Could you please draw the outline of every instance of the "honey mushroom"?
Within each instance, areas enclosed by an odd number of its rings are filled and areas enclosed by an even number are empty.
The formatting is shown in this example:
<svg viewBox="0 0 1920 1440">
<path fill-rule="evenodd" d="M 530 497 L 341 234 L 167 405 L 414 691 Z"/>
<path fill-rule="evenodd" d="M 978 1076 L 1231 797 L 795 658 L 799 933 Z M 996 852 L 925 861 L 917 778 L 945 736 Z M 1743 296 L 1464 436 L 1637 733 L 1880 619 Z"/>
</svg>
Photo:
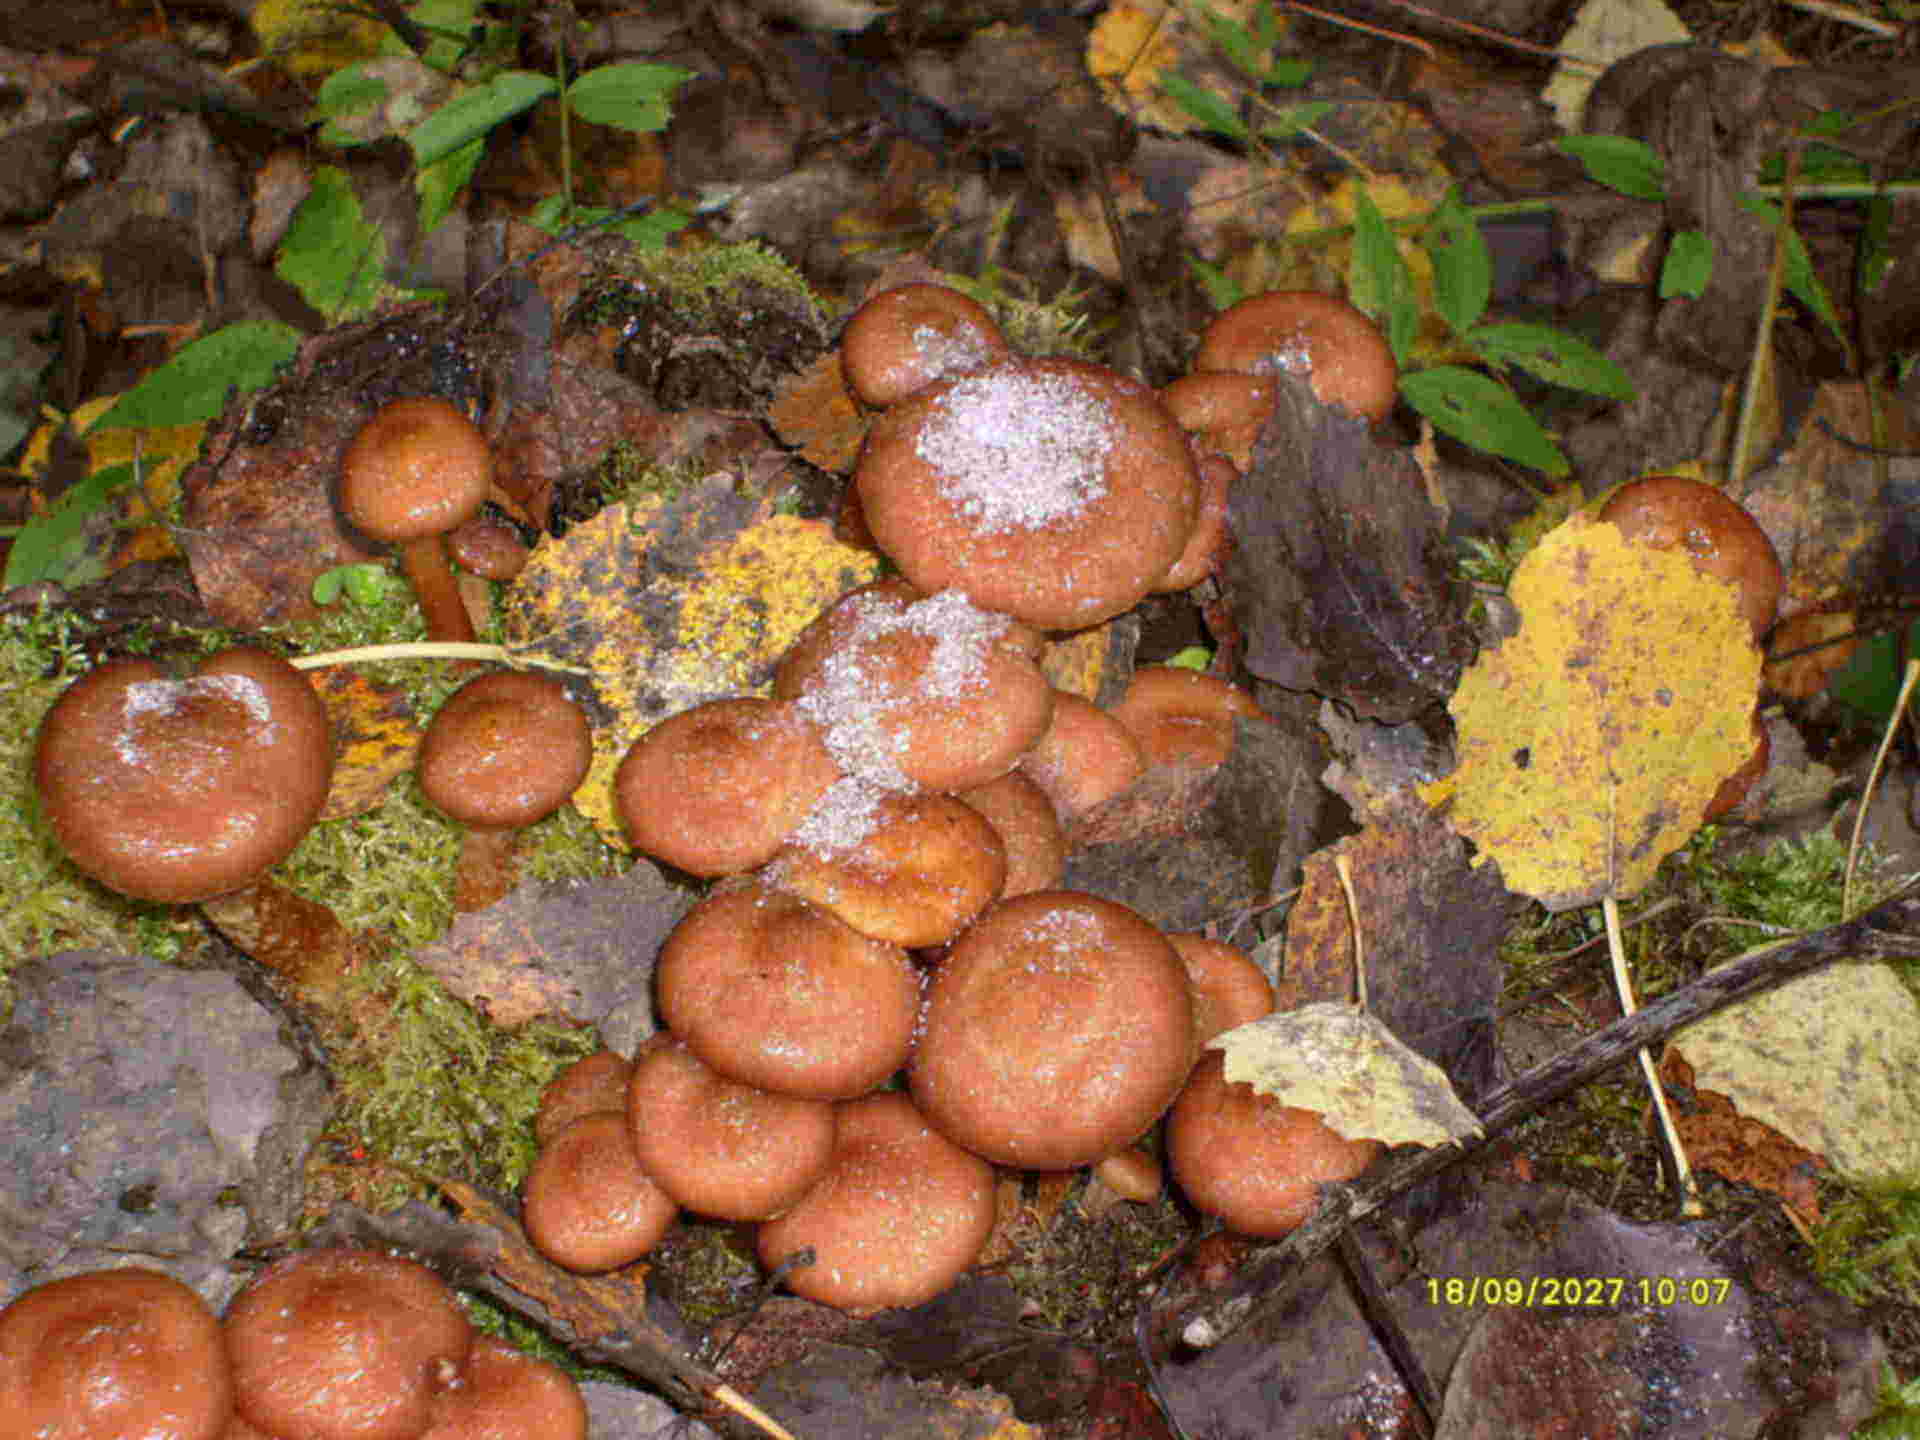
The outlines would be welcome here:
<svg viewBox="0 0 1920 1440">
<path fill-rule="evenodd" d="M 938 379 L 979 368 L 1008 356 L 1008 345 L 986 308 L 955 289 L 931 283 L 915 283 L 890 288 L 867 299 L 850 319 L 841 341 L 841 365 L 850 389 L 868 406 L 884 409 Z"/>
<path fill-rule="evenodd" d="M 1043 629 L 1077 629 L 1103 621 L 1137 604 L 1181 556 L 1194 526 L 1199 483 L 1184 433 L 1147 387 L 1102 366 L 1055 357 L 1009 360 L 925 387 L 883 412 L 869 432 L 854 476 L 863 514 L 873 538 L 911 583 L 928 593 L 957 588 L 977 605 Z"/>
<path fill-rule="evenodd" d="M 1685 552 L 1697 571 L 1735 585 L 1740 609 L 1757 642 L 1773 623 L 1784 588 L 1784 573 L 1771 541 L 1746 509 L 1714 486 L 1682 476 L 1656 475 L 1629 481 L 1611 492 L 1598 509 L 1598 518 L 1616 525 L 1629 539 L 1654 548 Z"/>
<path fill-rule="evenodd" d="M 1147 666 L 1136 671 L 1121 701 L 1109 713 L 1136 738 L 1148 760 L 1155 765 L 1184 764 L 1208 767 L 1223 764 L 1232 752 L 1235 719 L 1263 720 L 1267 717 L 1250 695 L 1218 677 L 1176 666 Z"/>
<path fill-rule="evenodd" d="M 645 1172 L 635 1150 L 627 1115 L 622 1111 L 595 1111 L 574 1119 L 544 1143 L 522 1186 L 522 1219 L 529 1240 L 547 1258 L 567 1270 L 591 1274 L 617 1269 L 641 1258 L 660 1242 L 678 1215 L 678 1206 Z"/>
<path fill-rule="evenodd" d="M 1006 875 L 1000 894 L 1004 898 L 1057 887 L 1066 865 L 1067 840 L 1051 801 L 1040 787 L 1017 769 L 990 782 L 958 793 L 955 797 L 982 815 L 1000 837 L 1006 852 Z"/>
<path fill-rule="evenodd" d="M 1320 404 L 1340 407 L 1374 424 L 1385 419 L 1394 406 L 1398 383 L 1397 364 L 1385 336 L 1363 312 L 1336 296 L 1310 291 L 1272 291 L 1248 297 L 1222 311 L 1204 330 L 1192 366 L 1194 373 L 1231 372 L 1260 377 L 1284 371 L 1307 378 Z"/>
<path fill-rule="evenodd" d="M 1056 691 L 1049 728 L 1021 760 L 1019 768 L 1049 797 L 1062 821 L 1071 821 L 1116 797 L 1136 782 L 1147 767 L 1147 758 L 1139 742 L 1121 721 L 1083 697 L 1070 692 Z"/>
</svg>

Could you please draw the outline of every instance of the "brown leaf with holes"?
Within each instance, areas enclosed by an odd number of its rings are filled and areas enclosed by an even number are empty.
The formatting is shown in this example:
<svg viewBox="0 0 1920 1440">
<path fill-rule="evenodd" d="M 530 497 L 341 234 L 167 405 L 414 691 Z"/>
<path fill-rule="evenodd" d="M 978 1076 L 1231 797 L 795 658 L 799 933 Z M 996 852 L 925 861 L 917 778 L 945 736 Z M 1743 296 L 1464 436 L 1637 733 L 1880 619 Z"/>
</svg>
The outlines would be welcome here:
<svg viewBox="0 0 1920 1440">
<path fill-rule="evenodd" d="M 1676 1125 L 1691 1164 L 1712 1170 L 1725 1178 L 1775 1195 L 1806 1226 L 1818 1225 L 1822 1218 L 1818 1192 L 1818 1178 L 1827 1168 L 1824 1160 L 1758 1119 L 1740 1114 L 1729 1096 L 1711 1090 L 1695 1089 L 1693 1070 L 1677 1052 L 1669 1051 L 1661 1064 L 1661 1078 L 1669 1085 L 1694 1091 L 1696 1109 L 1676 1116 Z"/>
</svg>

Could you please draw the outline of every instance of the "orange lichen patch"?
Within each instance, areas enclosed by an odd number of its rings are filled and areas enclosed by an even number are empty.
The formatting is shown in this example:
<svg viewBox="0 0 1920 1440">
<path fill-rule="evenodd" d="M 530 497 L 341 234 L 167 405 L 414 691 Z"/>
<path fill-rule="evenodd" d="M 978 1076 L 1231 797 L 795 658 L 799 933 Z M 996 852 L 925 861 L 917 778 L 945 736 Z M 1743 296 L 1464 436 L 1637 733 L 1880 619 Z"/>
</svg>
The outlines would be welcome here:
<svg viewBox="0 0 1920 1440">
<path fill-rule="evenodd" d="M 595 762 L 575 802 L 612 845 L 627 846 L 610 794 L 614 771 L 632 743 L 661 719 L 711 700 L 766 692 L 776 662 L 805 627 L 840 594 L 875 577 L 879 557 L 836 540 L 825 523 L 772 513 L 769 503 L 738 496 L 727 478 L 717 475 L 673 497 L 659 496 L 612 506 L 559 539 L 541 543 L 509 595 L 503 621 L 507 640 L 589 669 L 595 697 L 608 714 L 595 717 Z"/>
</svg>

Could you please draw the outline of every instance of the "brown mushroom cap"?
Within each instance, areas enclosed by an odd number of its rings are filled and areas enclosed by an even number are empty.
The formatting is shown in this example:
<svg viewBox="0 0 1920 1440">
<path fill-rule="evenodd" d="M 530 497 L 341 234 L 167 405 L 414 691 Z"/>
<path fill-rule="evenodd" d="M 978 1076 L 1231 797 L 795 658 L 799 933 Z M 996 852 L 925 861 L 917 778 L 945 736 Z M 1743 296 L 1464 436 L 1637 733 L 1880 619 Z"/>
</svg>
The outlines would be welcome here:
<svg viewBox="0 0 1920 1440">
<path fill-rule="evenodd" d="M 246 886 L 290 853 L 321 813 L 332 774 L 332 738 L 325 710 L 305 678 L 282 658 L 260 649 L 237 646 L 208 658 L 188 679 L 174 679 L 154 661 L 125 659 L 109 662 L 81 677 L 55 702 L 42 722 L 35 752 L 35 776 L 43 809 L 58 840 L 79 868 L 111 888 L 136 898 L 173 903 L 203 900 Z"/>
<path fill-rule="evenodd" d="M 1273 988 L 1263 970 L 1244 952 L 1229 944 L 1192 933 L 1168 933 L 1167 938 L 1181 958 L 1187 974 L 1193 1005 L 1196 1051 L 1218 1035 L 1273 1012 L 1276 1003 Z"/>
<path fill-rule="evenodd" d="M 841 343 L 841 363 L 850 389 L 869 406 L 884 408 L 940 378 L 973 370 L 1006 357 L 1009 347 L 987 309 L 955 289 L 931 283 L 913 283 L 885 290 L 865 301 L 849 321 Z"/>
<path fill-rule="evenodd" d="M 340 504 L 347 518 L 368 536 L 381 541 L 402 542 L 444 534 L 476 514 L 485 500 L 491 480 L 492 458 L 484 436 L 461 412 L 446 402 L 435 398 L 405 398 L 387 404 L 357 432 L 342 458 Z"/>
<path fill-rule="evenodd" d="M 536 1140 L 543 1144 L 573 1120 L 592 1112 L 625 1112 L 633 1062 L 617 1052 L 603 1049 L 576 1061 L 555 1076 L 542 1093 L 534 1123 Z"/>
<path fill-rule="evenodd" d="M 1016 770 L 984 785 L 963 791 L 955 797 L 985 816 L 1005 846 L 1007 861 L 1006 878 L 1000 894 L 1003 898 L 1056 887 L 1065 868 L 1067 841 L 1052 802 L 1035 782 Z"/>
<path fill-rule="evenodd" d="M 1764 530 L 1742 506 L 1711 484 L 1681 476 L 1657 475 L 1629 481 L 1612 492 L 1598 510 L 1598 518 L 1614 524 L 1629 538 L 1659 549 L 1684 551 L 1699 571 L 1737 586 L 1740 609 L 1757 640 L 1773 622 L 1784 586 L 1784 575 L 1776 553 Z"/>
<path fill-rule="evenodd" d="M 827 1102 L 782 1095 L 726 1079 L 701 1062 L 675 1035 L 657 1035 L 637 1057 L 630 1086 L 628 1116 L 637 1155 L 651 1179 L 683 1208 L 725 1220 L 763 1220 L 786 1212 L 826 1171 L 834 1144 L 833 1110 Z"/>
<path fill-rule="evenodd" d="M 1070 820 L 1093 809 L 1128 789 L 1146 769 L 1146 756 L 1139 742 L 1122 723 L 1080 695 L 1057 691 L 1049 728 L 1021 761 L 1020 767 L 1049 797 L 1064 820 Z"/>
<path fill-rule="evenodd" d="M 1136 604 L 1180 557 L 1194 524 L 1199 486 L 1185 436 L 1148 388 L 1103 367 L 1057 357 L 1008 361 L 927 387 L 882 413 L 870 432 L 855 477 L 866 524 L 880 547 L 924 592 L 959 589 L 977 605 L 1043 628 L 1072 629 L 1095 624 Z"/>
<path fill-rule="evenodd" d="M 1307 376 L 1322 405 L 1336 405 L 1375 423 L 1391 413 L 1397 391 L 1397 365 L 1387 339 L 1366 315 L 1339 297 L 1310 291 L 1272 291 L 1246 298 L 1218 314 L 1203 333 L 1192 367 L 1195 372 L 1227 371 L 1258 376 L 1284 371 Z"/>
<path fill-rule="evenodd" d="M 1202 451 L 1223 455 L 1242 473 L 1250 467 L 1253 447 L 1263 426 L 1275 411 L 1277 401 L 1275 383 L 1270 377 L 1222 370 L 1191 374 L 1176 379 L 1160 391 L 1160 400 L 1177 422 L 1192 435 Z"/>
<path fill-rule="evenodd" d="M 317 1440 L 412 1440 L 428 1427 L 434 1394 L 455 1380 L 470 1350 L 472 1331 L 453 1293 L 433 1272 L 411 1260 L 371 1250 L 323 1248 L 296 1253 L 269 1266 L 229 1306 L 224 1333 L 234 1372 L 237 1408 L 245 1421 L 272 1436 Z"/>
<path fill-rule="evenodd" d="M 482 1334 L 475 1338 L 459 1383 L 435 1394 L 430 1425 L 419 1440 L 588 1440 L 589 1416 L 585 1401 L 573 1379 L 555 1365 L 527 1354 L 494 1337 Z"/>
<path fill-rule="evenodd" d="M 677 1216 L 677 1206 L 645 1173 L 635 1150 L 625 1112 L 594 1112 L 576 1119 L 543 1145 L 522 1187 L 523 1222 L 529 1239 L 546 1258 L 571 1271 L 592 1274 L 619 1268 L 641 1258 L 661 1240 Z"/>
<path fill-rule="evenodd" d="M 902 1065 L 911 1045 L 919 998 L 919 977 L 902 949 L 870 938 L 800 897 L 752 881 L 721 886 L 689 913 L 668 938 L 656 961 L 657 1002 L 661 1019 L 701 1060 L 724 1077 L 776 1093 L 818 1100 L 850 1098 L 874 1089 Z"/>
<path fill-rule="evenodd" d="M 1176 666 L 1148 666 L 1137 670 L 1123 698 L 1110 712 L 1137 740 L 1150 763 L 1161 765 L 1181 763 L 1212 767 L 1224 763 L 1232 752 L 1235 718 L 1258 720 L 1267 718 L 1250 695 L 1218 677 Z"/>
<path fill-rule="evenodd" d="M 477 515 L 450 531 L 445 541 L 450 558 L 463 568 L 484 579 L 500 582 L 512 581 L 525 569 L 530 553 L 514 528 L 503 520 Z"/>
<path fill-rule="evenodd" d="M 389 403 L 361 428 L 343 455 L 339 501 L 346 518 L 371 538 L 396 543 L 403 570 L 414 589 L 432 640 L 472 642 L 475 631 L 448 567 L 443 535 L 476 515 L 491 484 L 491 457 L 483 434 L 453 406 L 432 398 L 408 398 Z"/>
<path fill-rule="evenodd" d="M 1197 463 L 1200 486 L 1200 502 L 1195 525 L 1187 546 L 1177 561 L 1154 587 L 1155 593 L 1168 593 L 1188 589 L 1216 570 L 1225 546 L 1232 489 L 1242 473 L 1227 456 L 1203 455 Z"/>
<path fill-rule="evenodd" d="M 887 788 L 964 789 L 1005 774 L 1045 730 L 1051 712 L 1052 690 L 1036 664 L 1042 638 L 1030 628 L 978 608 L 957 590 L 926 597 L 896 578 L 848 593 L 801 634 L 776 671 L 774 694 L 794 701 L 817 722 L 841 769 Z"/>
<path fill-rule="evenodd" d="M 137 1437 L 141 1440 L 219 1440 L 233 1412 L 233 1384 L 219 1323 L 195 1291 L 170 1276 L 143 1268 L 101 1270 L 50 1282 L 19 1296 L 0 1313 L 0 1431 L 22 1437 Z"/>
<path fill-rule="evenodd" d="M 886 1092 L 836 1106 L 836 1139 L 829 1168 L 817 1185 L 786 1215 L 759 1227 L 757 1244 L 763 1263 L 773 1268 L 804 1246 L 815 1249 L 815 1263 L 789 1272 L 785 1283 L 802 1297 L 858 1312 L 920 1304 L 943 1292 L 977 1258 L 993 1229 L 994 1178 L 991 1166 L 935 1132 L 904 1095 Z"/>
<path fill-rule="evenodd" d="M 841 772 L 816 726 L 798 706 L 762 697 L 712 701 L 668 718 L 640 737 L 624 758 L 613 781 L 616 804 L 636 849 L 692 874 L 707 877 L 740 873 L 768 862 Z"/>
<path fill-rule="evenodd" d="M 1370 1139 L 1347 1140 L 1326 1126 L 1318 1112 L 1285 1106 L 1272 1096 L 1259 1095 L 1250 1084 L 1225 1081 L 1223 1052 L 1211 1049 L 1202 1056 L 1169 1115 L 1166 1130 L 1168 1158 L 1177 1181 L 1198 1210 L 1220 1217 L 1230 1229 L 1249 1236 L 1279 1237 L 1298 1227 L 1316 1208 L 1320 1184 L 1349 1180 L 1361 1173 L 1385 1147 Z"/>
<path fill-rule="evenodd" d="M 1120 904 L 1069 891 L 1045 891 L 1000 902 L 955 941 L 931 982 L 910 1072 L 911 1094 L 931 1123 L 956 1143 L 999 1164 L 1030 1169 L 1067 1169 L 1093 1163 L 1139 1137 L 1172 1102 L 1193 1059 L 1192 1010 L 1184 968 L 1170 943 L 1149 922 Z"/>
<path fill-rule="evenodd" d="M 529 825 L 558 809 L 581 783 L 591 762 L 591 732 L 586 716 L 556 680 L 529 672 L 503 671 L 480 676 L 457 691 L 436 714 L 422 742 L 416 771 L 423 795 L 449 818 L 478 829 L 510 829 Z"/>
<path fill-rule="evenodd" d="M 865 821 L 843 823 L 839 818 L 816 831 L 814 815 L 768 867 L 769 880 L 827 910 L 862 934 L 909 948 L 944 944 L 1003 891 L 1007 869 L 1006 845 L 990 823 L 977 811 L 950 795 L 877 793 L 865 797 L 855 788 L 850 807 L 871 806 Z M 823 804 L 830 812 L 842 801 L 832 790 Z"/>
</svg>

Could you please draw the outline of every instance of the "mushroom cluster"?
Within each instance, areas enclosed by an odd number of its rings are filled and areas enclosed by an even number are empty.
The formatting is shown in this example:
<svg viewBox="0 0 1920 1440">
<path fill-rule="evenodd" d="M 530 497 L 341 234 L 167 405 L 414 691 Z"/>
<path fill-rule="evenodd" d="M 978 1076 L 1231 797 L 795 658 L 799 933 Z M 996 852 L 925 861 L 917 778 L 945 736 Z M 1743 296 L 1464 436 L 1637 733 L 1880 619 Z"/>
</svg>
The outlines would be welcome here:
<svg viewBox="0 0 1920 1440">
<path fill-rule="evenodd" d="M 1207 464 L 1234 471 L 1134 382 L 1077 361 L 1016 358 L 980 307 L 938 286 L 910 286 L 875 297 L 851 321 L 842 354 L 851 389 L 880 413 L 854 477 L 869 528 L 904 574 L 851 591 L 806 628 L 777 667 L 770 696 L 716 700 L 666 719 L 632 745 L 615 775 L 615 801 L 636 849 L 714 886 L 667 939 L 655 963 L 656 1007 L 664 1028 L 633 1060 L 602 1053 L 561 1076 L 543 1107 L 540 1156 L 523 1192 L 529 1233 L 556 1262 L 593 1271 L 634 1261 L 661 1237 L 675 1210 L 758 1225 L 760 1255 L 770 1267 L 809 1247 L 816 1260 L 787 1278 L 796 1293 L 854 1309 L 917 1303 L 940 1291 L 976 1256 L 992 1227 L 993 1170 L 1111 1168 L 1123 1193 L 1148 1198 L 1160 1189 L 1157 1164 L 1133 1147 L 1175 1104 L 1207 1039 L 1272 1009 L 1273 989 L 1248 956 L 1199 936 L 1168 936 L 1123 904 L 1058 888 L 1074 827 L 1161 767 L 1214 768 L 1230 755 L 1237 721 L 1265 719 L 1253 698 L 1224 680 L 1182 668 L 1144 667 L 1111 710 L 1051 687 L 1038 666 L 1043 631 L 1086 626 L 1131 606 L 1189 560 Z M 1229 397 L 1271 398 L 1256 358 L 1252 374 L 1204 377 Z"/>
<path fill-rule="evenodd" d="M 573 1381 L 558 1368 L 473 1331 L 455 1295 L 432 1271 L 414 1261 L 378 1251 L 323 1247 L 295 1253 L 261 1271 L 218 1320 L 194 1291 L 166 1274 L 134 1267 L 91 1272 L 40 1285 L 0 1310 L 0 1412 L 10 1417 L 8 1433 L 41 1436 L 137 1436 L 160 1440 L 457 1440 L 477 1436 L 539 1435 L 545 1440 L 586 1440 L 586 1405 Z"/>
</svg>

